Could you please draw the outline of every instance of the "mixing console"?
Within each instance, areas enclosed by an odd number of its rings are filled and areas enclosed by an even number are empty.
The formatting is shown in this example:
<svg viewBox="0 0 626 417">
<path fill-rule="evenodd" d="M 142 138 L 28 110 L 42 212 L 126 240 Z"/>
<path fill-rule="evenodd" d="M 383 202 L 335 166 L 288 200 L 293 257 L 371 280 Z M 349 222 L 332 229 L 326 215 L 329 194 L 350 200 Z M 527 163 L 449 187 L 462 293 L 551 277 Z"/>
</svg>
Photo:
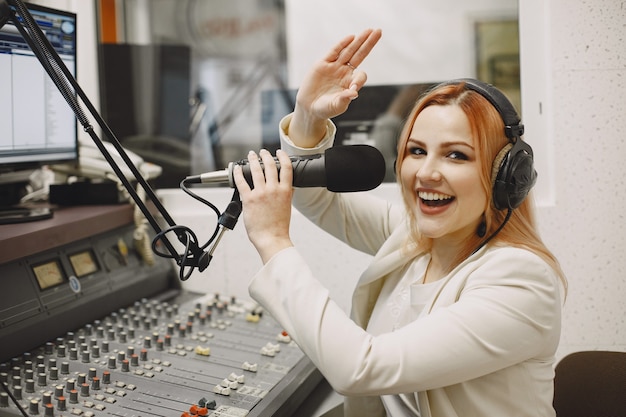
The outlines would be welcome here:
<svg viewBox="0 0 626 417">
<path fill-rule="evenodd" d="M 119 257 L 119 243 L 132 239 L 133 229 L 129 226 L 5 265 L 0 265 L 0 280 L 9 294 L 0 295 L 0 336 L 2 340 L 0 352 L 0 416 L 177 416 L 290 416 L 322 377 L 280 326 L 253 303 L 217 294 L 203 295 L 186 293 L 173 285 L 171 264 L 159 261 L 156 265 L 147 265 L 130 244 L 124 259 Z M 149 283 L 161 282 L 162 290 L 147 297 L 141 294 L 155 291 Z M 132 295 L 139 296 L 135 301 L 123 303 Z M 49 337 L 50 331 L 57 331 L 56 336 Z M 106 313 L 91 317 L 107 308 Z"/>
</svg>

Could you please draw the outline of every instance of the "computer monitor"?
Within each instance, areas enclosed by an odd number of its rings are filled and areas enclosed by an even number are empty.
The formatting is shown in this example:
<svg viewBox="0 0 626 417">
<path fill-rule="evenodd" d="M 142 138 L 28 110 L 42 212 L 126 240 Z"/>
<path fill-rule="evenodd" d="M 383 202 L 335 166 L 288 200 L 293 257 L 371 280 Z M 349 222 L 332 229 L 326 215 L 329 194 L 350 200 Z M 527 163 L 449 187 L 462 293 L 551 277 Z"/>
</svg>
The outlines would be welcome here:
<svg viewBox="0 0 626 417">
<path fill-rule="evenodd" d="M 23 207 L 20 203 L 32 172 L 45 165 L 63 162 L 77 161 L 78 155 L 77 122 L 73 112 L 13 23 L 9 21 L 0 30 L 0 119 L 0 224 L 27 221 L 52 216 L 49 210 Z M 26 4 L 30 13 L 71 73 L 76 77 L 76 14 L 33 4 Z"/>
</svg>

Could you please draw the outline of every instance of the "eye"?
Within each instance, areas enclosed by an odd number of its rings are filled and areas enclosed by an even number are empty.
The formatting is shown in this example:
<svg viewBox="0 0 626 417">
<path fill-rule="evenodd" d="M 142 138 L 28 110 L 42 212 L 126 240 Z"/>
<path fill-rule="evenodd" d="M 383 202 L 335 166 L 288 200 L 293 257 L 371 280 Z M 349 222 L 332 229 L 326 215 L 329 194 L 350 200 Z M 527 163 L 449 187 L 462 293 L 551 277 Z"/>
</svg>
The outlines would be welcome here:
<svg viewBox="0 0 626 417">
<path fill-rule="evenodd" d="M 469 159 L 467 155 L 465 153 L 458 151 L 453 151 L 449 153 L 448 156 L 450 159 L 461 160 L 467 160 Z"/>
<path fill-rule="evenodd" d="M 426 155 L 426 151 L 422 148 L 418 146 L 410 146 L 408 147 L 407 148 L 407 152 L 408 154 L 417 155 Z"/>
</svg>

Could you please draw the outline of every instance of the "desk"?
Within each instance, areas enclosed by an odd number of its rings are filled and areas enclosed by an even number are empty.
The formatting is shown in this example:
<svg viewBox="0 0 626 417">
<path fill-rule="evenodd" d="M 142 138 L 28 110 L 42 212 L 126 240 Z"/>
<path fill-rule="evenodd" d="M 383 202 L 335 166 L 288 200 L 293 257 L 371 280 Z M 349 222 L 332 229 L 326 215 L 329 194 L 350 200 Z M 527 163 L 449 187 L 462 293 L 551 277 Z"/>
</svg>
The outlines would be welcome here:
<svg viewBox="0 0 626 417">
<path fill-rule="evenodd" d="M 129 204 L 117 204 L 119 205 L 87 206 L 74 206 L 55 209 L 53 217 L 48 219 L 16 224 L 0 225 L 0 265 L 18 259 L 38 253 L 129 224 L 133 221 L 133 207 Z"/>
</svg>

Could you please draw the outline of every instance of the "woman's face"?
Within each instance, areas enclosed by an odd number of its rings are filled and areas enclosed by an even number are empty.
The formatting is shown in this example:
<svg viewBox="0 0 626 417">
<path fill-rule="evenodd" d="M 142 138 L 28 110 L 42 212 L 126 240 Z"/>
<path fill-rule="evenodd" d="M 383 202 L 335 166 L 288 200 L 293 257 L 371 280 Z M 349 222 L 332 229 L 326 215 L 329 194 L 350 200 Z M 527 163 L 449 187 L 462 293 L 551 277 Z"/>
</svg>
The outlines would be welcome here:
<svg viewBox="0 0 626 417">
<path fill-rule="evenodd" d="M 418 227 L 422 235 L 436 240 L 441 239 L 453 244 L 459 243 L 475 232 L 486 206 L 487 195 L 481 184 L 479 165 L 476 159 L 477 153 L 467 117 L 458 105 L 431 105 L 423 110 L 416 119 L 406 146 L 400 174 L 402 186 L 409 195 L 414 194 L 413 204 Z"/>
</svg>

